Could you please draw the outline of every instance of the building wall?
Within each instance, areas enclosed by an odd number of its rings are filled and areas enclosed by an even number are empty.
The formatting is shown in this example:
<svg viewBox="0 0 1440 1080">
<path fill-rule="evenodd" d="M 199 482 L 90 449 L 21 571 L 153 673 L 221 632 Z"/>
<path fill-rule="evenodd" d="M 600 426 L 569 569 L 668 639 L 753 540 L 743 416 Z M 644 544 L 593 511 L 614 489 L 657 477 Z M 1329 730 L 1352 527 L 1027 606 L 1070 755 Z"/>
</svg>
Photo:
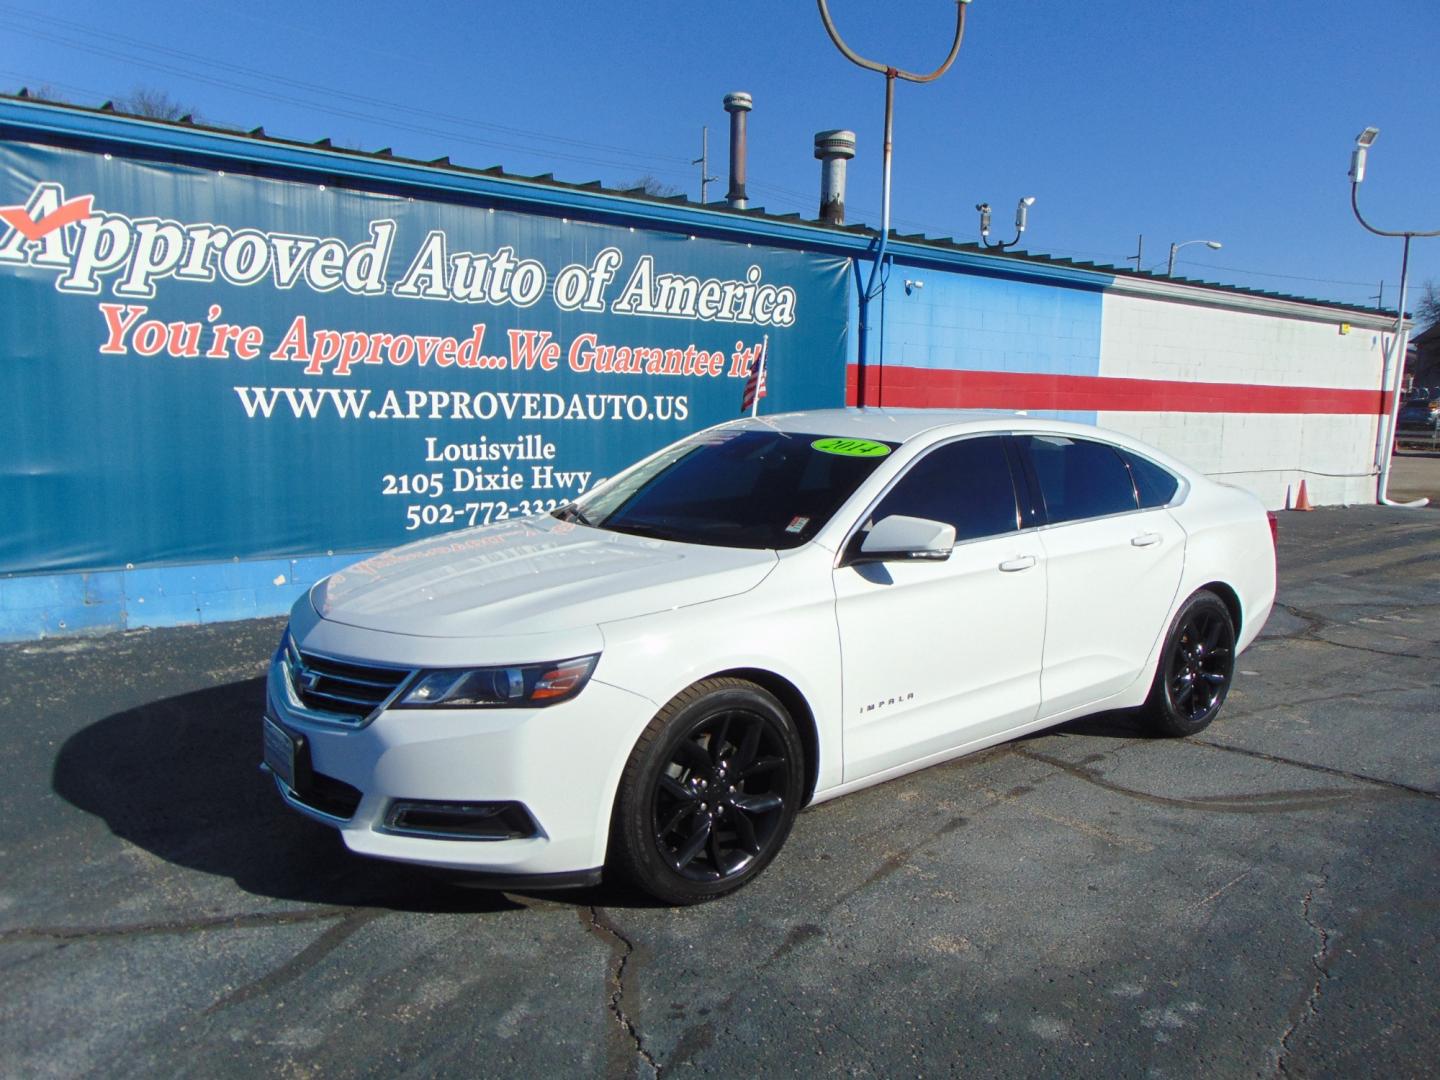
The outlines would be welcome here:
<svg viewBox="0 0 1440 1080">
<path fill-rule="evenodd" d="M 872 343 L 866 378 L 868 403 L 895 406 L 1018 409 L 1097 424 L 1138 436 L 1217 479 L 1251 489 L 1271 508 L 1282 508 L 1295 498 L 1303 479 L 1312 504 L 1368 503 L 1376 493 L 1375 455 L 1384 396 L 1379 390 L 1389 339 L 1375 319 L 1369 327 L 1344 321 L 1352 316 L 1332 309 L 1166 285 L 1136 294 L 1131 279 L 1111 277 L 1104 285 L 1070 286 L 975 271 L 958 273 L 896 264 L 887 290 L 881 361 Z M 851 401 L 857 400 L 856 350 L 851 349 Z"/>
<path fill-rule="evenodd" d="M 365 554 L 454 529 L 544 513 L 676 438 L 737 416 L 751 363 L 769 348 L 786 366 L 765 404 L 772 412 L 842 404 L 850 267 L 844 253 L 807 248 L 786 225 L 768 242 L 753 219 L 514 179 L 0 98 L 0 328 L 0 390 L 12 417 L 0 430 L 0 641 L 282 614 L 315 578 Z"/>
<path fill-rule="evenodd" d="M 171 627 L 265 617 L 287 612 L 295 599 L 315 582 L 361 558 L 360 553 L 287 559 L 236 560 L 232 562 L 55 574 L 17 575 L 0 578 L 0 642 L 131 629 Z"/>
<path fill-rule="evenodd" d="M 1101 373 L 1108 378 L 1153 380 L 1152 394 L 1169 407 L 1157 409 L 1133 408 L 1118 400 L 1099 410 L 1096 422 L 1146 440 L 1213 477 L 1248 488 L 1272 508 L 1284 507 L 1305 479 L 1310 500 L 1317 505 L 1371 502 L 1376 492 L 1375 457 L 1382 399 L 1379 390 L 1388 335 L 1353 326 L 1344 334 L 1339 323 L 1187 304 L 1111 293 L 1104 298 Z"/>
<path fill-rule="evenodd" d="M 14 510 L 0 565 L 0 641 L 282 614 L 309 583 L 370 551 L 419 535 L 305 519 L 295 494 L 316 490 L 350 516 L 382 499 L 378 472 L 390 466 L 377 412 L 329 433 L 295 406 L 275 422 L 239 418 L 222 362 L 97 355 L 97 313 L 80 320 L 57 306 L 55 259 L 72 251 L 51 211 L 93 196 L 97 210 L 168 215 L 187 197 L 189 221 L 212 203 L 220 217 L 249 208 L 266 224 L 287 205 L 325 218 L 324 230 L 363 240 L 377 200 L 395 220 L 402 264 L 427 227 L 479 252 L 508 241 L 548 263 L 585 265 L 604 242 L 622 252 L 627 270 L 644 255 L 700 278 L 739 278 L 752 265 L 798 288 L 803 319 L 793 327 L 706 327 L 691 319 L 600 315 L 611 337 L 633 324 L 636 344 L 709 342 L 713 350 L 770 347 L 768 411 L 829 405 L 858 397 L 856 294 L 848 267 L 870 265 L 871 237 L 860 233 L 504 177 L 0 98 L 1 204 L 31 217 L 30 228 L 0 227 L 0 311 L 13 316 L 0 336 L 0 380 L 17 420 L 0 439 L 0 503 Z M 1316 503 L 1368 502 L 1372 497 L 1386 317 L 1329 306 L 1176 284 L 1040 259 L 1002 257 L 953 246 L 895 240 L 886 303 L 873 305 L 866 404 L 1027 410 L 1129 431 L 1218 478 L 1249 487 L 1271 507 L 1283 506 L 1303 478 Z M 588 440 L 566 438 L 582 469 L 603 468 L 735 413 L 745 372 L 732 363 L 721 378 L 689 390 L 690 410 L 643 446 L 605 423 Z M 302 303 L 326 309 L 343 301 L 262 287 L 232 290 L 223 307 L 275 337 Z M 260 541 L 227 526 L 203 545 L 194 540 L 196 493 L 216 495 L 243 520 L 277 523 Z M 203 312 L 217 285 L 176 281 L 165 285 L 150 318 L 191 318 L 160 311 L 182 301 Z M 537 324 L 539 306 L 508 317 L 568 341 L 595 321 L 566 311 Z M 347 324 L 383 329 L 399 310 L 352 299 Z M 408 473 L 439 418 L 418 418 L 394 470 Z M 411 299 L 404 316 L 459 318 L 458 342 L 476 320 L 444 303 L 421 312 Z M 459 373 L 410 368 L 403 389 L 433 389 Z M 227 366 L 268 387 L 286 366 L 258 361 Z M 474 309 L 496 335 L 508 325 L 503 313 L 484 303 Z M 306 371 L 332 390 L 360 376 Z M 539 389 L 548 378 L 514 372 L 514 390 Z M 51 173 L 68 160 L 78 170 L 62 192 Z M 182 420 L 195 430 L 189 454 L 175 442 Z M 225 382 L 209 397 L 195 396 L 196 379 Z M 99 411 L 125 399 L 134 407 L 108 421 Z M 231 409 L 211 423 L 200 410 L 219 401 Z M 157 408 L 156 380 L 175 382 Z M 288 198 L 252 198 L 284 186 Z"/>
</svg>

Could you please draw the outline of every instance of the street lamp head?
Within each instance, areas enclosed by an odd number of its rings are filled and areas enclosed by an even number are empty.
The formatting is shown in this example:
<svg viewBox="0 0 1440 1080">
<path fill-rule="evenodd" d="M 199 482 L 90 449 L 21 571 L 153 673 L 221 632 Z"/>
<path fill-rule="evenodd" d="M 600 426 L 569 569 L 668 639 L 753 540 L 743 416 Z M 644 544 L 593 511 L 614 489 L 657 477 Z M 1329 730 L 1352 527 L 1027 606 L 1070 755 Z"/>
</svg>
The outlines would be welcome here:
<svg viewBox="0 0 1440 1080">
<path fill-rule="evenodd" d="M 1034 196 L 1027 196 L 1020 199 L 1017 205 L 1016 216 L 1016 226 L 1019 233 L 1023 233 L 1027 227 L 1028 209 L 1036 201 Z"/>
<path fill-rule="evenodd" d="M 990 230 L 991 216 L 991 207 L 987 202 L 976 204 L 976 209 L 980 214 L 980 231 L 982 238 L 987 237 Z"/>
<path fill-rule="evenodd" d="M 1222 245 L 1219 241 L 1197 239 L 1171 244 L 1167 272 L 1167 276 L 1174 277 L 1176 257 L 1179 250 L 1186 246 L 1197 244 L 1202 244 L 1213 250 L 1220 250 Z"/>
<path fill-rule="evenodd" d="M 1349 174 L 1352 184 L 1358 185 L 1364 180 L 1366 160 L 1368 150 L 1373 144 L 1379 133 L 1379 129 L 1374 127 L 1366 127 L 1356 138 Z"/>
</svg>

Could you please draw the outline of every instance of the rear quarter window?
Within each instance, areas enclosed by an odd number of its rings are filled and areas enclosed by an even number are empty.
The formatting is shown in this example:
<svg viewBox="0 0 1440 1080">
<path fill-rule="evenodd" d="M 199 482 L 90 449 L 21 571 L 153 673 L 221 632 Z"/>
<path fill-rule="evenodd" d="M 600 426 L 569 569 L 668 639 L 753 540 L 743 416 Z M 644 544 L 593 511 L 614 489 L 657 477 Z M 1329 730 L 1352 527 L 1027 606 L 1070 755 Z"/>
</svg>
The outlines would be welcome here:
<svg viewBox="0 0 1440 1080">
<path fill-rule="evenodd" d="M 1130 468 L 1142 509 L 1166 506 L 1174 499 L 1180 484 L 1179 478 L 1165 468 L 1139 455 L 1127 450 L 1120 450 L 1121 454 Z"/>
</svg>

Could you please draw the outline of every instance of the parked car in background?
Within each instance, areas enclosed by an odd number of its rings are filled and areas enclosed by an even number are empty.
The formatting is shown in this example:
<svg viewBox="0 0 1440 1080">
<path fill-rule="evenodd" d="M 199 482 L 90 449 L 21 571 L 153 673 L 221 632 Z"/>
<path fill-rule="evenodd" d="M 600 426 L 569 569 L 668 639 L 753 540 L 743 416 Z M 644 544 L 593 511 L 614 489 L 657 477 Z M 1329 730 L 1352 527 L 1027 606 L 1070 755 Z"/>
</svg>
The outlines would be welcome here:
<svg viewBox="0 0 1440 1080">
<path fill-rule="evenodd" d="M 1397 427 L 1401 429 L 1435 431 L 1440 425 L 1440 399 L 1433 399 L 1428 396 L 1412 398 L 1401 405 L 1397 413 Z"/>
<path fill-rule="evenodd" d="M 834 409 L 742 420 L 706 430 L 662 450 L 553 514 L 437 536 L 360 562 L 322 581 L 297 602 L 269 672 L 263 757 L 281 795 L 293 808 L 338 828 L 348 847 L 366 855 L 484 873 L 498 887 L 589 884 L 613 870 L 666 902 L 691 904 L 748 884 L 778 853 L 800 808 L 1096 711 L 1140 707 L 1161 734 L 1187 736 L 1211 724 L 1231 687 L 1237 655 L 1260 633 L 1275 597 L 1274 521 L 1251 494 L 1213 482 L 1136 440 L 1092 427 L 1009 414 Z"/>
</svg>

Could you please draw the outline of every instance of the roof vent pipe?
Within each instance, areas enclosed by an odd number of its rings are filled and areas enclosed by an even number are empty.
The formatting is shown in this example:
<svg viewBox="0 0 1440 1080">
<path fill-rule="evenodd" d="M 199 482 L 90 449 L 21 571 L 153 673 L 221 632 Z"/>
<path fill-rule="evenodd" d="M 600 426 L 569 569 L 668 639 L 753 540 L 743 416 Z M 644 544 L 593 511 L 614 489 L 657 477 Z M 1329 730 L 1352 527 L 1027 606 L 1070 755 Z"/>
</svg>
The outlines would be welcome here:
<svg viewBox="0 0 1440 1080">
<path fill-rule="evenodd" d="M 730 172 L 727 202 L 731 208 L 746 209 L 748 202 L 745 186 L 747 149 L 746 138 L 746 115 L 753 107 L 751 95 L 745 92 L 732 92 L 724 97 L 724 108 L 730 115 Z"/>
<path fill-rule="evenodd" d="M 845 223 L 846 162 L 855 156 L 856 138 L 854 131 L 842 130 L 831 130 L 816 133 L 814 137 L 814 157 L 822 161 L 819 219 L 824 223 L 839 226 Z"/>
</svg>

